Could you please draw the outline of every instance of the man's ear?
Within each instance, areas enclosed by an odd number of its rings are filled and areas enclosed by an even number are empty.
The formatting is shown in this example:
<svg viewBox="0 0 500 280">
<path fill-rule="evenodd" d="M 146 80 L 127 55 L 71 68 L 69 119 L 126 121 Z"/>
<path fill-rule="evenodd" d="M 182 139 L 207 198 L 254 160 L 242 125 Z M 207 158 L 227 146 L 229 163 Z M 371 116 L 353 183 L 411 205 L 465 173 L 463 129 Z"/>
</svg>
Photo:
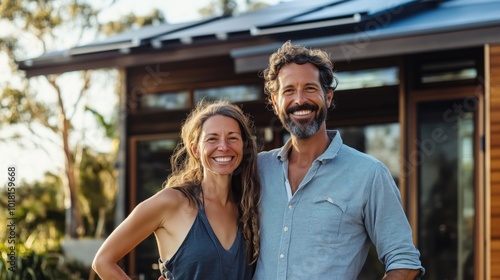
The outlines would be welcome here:
<svg viewBox="0 0 500 280">
<path fill-rule="evenodd" d="M 327 100 L 326 100 L 328 105 L 327 109 L 328 107 L 329 109 L 333 106 L 332 102 L 334 95 L 334 91 L 333 89 L 329 89 L 327 95 L 326 94 Z"/>
<path fill-rule="evenodd" d="M 275 94 L 271 94 L 271 98 L 273 110 L 276 115 L 278 115 L 278 112 L 276 103 L 277 103 L 276 99 Z"/>
</svg>

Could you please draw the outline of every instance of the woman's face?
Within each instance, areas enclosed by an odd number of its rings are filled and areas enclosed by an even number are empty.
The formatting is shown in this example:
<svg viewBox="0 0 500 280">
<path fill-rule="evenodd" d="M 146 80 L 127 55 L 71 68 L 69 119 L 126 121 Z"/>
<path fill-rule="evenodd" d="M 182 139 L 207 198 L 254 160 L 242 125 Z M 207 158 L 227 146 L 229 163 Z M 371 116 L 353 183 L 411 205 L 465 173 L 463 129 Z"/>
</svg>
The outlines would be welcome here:
<svg viewBox="0 0 500 280">
<path fill-rule="evenodd" d="M 204 168 L 205 176 L 209 174 L 224 175 L 231 175 L 239 166 L 243 158 L 243 148 L 244 144 L 240 128 L 237 121 L 229 117 L 221 115 L 216 115 L 207 119 L 203 124 L 200 139 L 198 144 L 192 147 L 195 155 L 200 158 L 201 163 Z"/>
</svg>

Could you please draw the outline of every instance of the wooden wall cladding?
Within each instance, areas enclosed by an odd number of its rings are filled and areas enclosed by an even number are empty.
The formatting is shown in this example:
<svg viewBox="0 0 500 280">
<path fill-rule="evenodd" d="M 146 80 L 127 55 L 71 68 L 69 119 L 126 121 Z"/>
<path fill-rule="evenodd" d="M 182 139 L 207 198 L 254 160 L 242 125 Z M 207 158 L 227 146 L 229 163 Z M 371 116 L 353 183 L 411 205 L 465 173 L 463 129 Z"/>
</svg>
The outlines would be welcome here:
<svg viewBox="0 0 500 280">
<path fill-rule="evenodd" d="M 216 57 L 187 61 L 171 63 L 143 65 L 128 69 L 128 85 L 129 93 L 134 89 L 139 89 L 145 92 L 152 93 L 172 90 L 189 89 L 197 87 L 210 86 L 215 82 L 219 84 L 224 81 L 233 83 L 244 82 L 263 82 L 256 73 L 242 74 L 236 74 L 234 70 L 234 62 L 230 57 L 224 56 Z"/>
<path fill-rule="evenodd" d="M 492 45 L 490 48 L 490 83 L 489 87 L 490 95 L 490 102 L 489 106 L 490 116 L 490 147 L 491 162 L 490 169 L 491 174 L 490 178 L 491 190 L 491 262 L 491 279 L 500 279 L 500 45 Z"/>
</svg>

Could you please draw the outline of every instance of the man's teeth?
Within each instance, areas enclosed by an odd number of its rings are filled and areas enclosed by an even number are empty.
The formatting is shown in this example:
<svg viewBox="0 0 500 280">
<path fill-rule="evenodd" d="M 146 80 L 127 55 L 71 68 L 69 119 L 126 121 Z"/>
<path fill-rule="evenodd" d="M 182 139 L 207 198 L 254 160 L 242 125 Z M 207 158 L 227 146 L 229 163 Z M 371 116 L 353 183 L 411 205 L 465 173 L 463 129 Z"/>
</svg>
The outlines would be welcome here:
<svg viewBox="0 0 500 280">
<path fill-rule="evenodd" d="M 311 113 L 311 110 L 299 110 L 301 111 L 297 111 L 292 114 L 296 115 L 305 115 Z"/>
<path fill-rule="evenodd" d="M 231 160 L 231 157 L 224 157 L 222 158 L 214 158 L 215 161 L 220 162 L 227 162 Z"/>
</svg>

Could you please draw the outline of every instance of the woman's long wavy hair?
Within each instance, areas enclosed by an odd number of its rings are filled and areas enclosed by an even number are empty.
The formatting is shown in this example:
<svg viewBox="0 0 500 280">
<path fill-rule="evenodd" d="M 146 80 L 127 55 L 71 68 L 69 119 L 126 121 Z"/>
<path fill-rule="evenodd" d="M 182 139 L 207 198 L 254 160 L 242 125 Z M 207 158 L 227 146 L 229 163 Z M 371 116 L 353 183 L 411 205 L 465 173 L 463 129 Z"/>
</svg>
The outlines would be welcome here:
<svg viewBox="0 0 500 280">
<path fill-rule="evenodd" d="M 201 183 L 203 176 L 203 171 L 200 159 L 195 156 L 191 148 L 191 143 L 197 144 L 201 137 L 202 127 L 206 120 L 213 116 L 220 115 L 229 117 L 237 121 L 241 131 L 243 142 L 243 159 L 239 166 L 232 174 L 231 191 L 239 210 L 239 221 L 246 244 L 247 263 L 252 264 L 256 262 L 259 252 L 259 241 L 260 237 L 258 208 L 261 187 L 256 167 L 257 151 L 256 142 L 253 131 L 253 124 L 239 107 L 224 100 L 213 102 L 200 102 L 191 112 L 182 126 L 181 135 L 181 140 L 178 144 L 171 158 L 172 172 L 163 186 L 171 187 L 183 192 L 192 203 L 200 205 Z"/>
</svg>

